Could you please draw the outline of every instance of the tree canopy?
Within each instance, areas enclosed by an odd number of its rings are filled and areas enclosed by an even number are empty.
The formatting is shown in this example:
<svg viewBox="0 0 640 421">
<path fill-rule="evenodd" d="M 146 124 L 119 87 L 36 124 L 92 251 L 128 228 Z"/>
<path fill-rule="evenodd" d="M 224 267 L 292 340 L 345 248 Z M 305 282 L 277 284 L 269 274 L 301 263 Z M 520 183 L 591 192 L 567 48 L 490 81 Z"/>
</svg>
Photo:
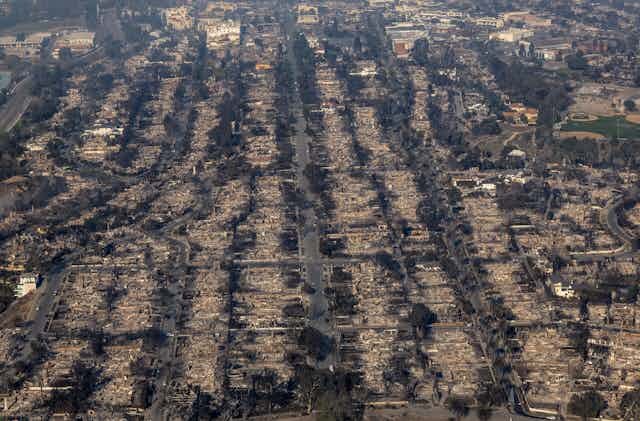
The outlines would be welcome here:
<svg viewBox="0 0 640 421">
<path fill-rule="evenodd" d="M 607 408 L 607 403 L 597 391 L 589 391 L 581 394 L 576 394 L 571 397 L 568 407 L 569 412 L 585 420 L 589 418 L 597 418 L 603 410 Z"/>
</svg>

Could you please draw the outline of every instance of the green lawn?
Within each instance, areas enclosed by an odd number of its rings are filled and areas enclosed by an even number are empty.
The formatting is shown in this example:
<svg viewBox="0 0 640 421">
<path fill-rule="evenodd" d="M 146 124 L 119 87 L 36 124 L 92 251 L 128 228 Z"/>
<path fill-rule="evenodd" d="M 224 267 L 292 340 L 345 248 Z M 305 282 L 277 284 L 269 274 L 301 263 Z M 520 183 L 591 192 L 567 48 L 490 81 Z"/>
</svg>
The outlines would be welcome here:
<svg viewBox="0 0 640 421">
<path fill-rule="evenodd" d="M 570 121 L 563 125 L 562 130 L 565 131 L 581 131 L 598 133 L 610 138 L 621 137 L 619 138 L 640 139 L 640 125 L 631 123 L 626 120 L 624 116 L 613 116 L 611 117 L 601 117 L 593 121 Z"/>
</svg>

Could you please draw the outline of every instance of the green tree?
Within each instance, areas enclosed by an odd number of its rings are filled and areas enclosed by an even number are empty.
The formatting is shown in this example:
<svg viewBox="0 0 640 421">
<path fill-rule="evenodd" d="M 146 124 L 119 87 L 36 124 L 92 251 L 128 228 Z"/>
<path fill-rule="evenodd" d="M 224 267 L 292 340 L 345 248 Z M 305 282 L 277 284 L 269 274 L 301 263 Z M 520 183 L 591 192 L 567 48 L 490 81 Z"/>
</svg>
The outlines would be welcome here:
<svg viewBox="0 0 640 421">
<path fill-rule="evenodd" d="M 0 313 L 4 311 L 15 299 L 15 295 L 13 287 L 3 282 L 0 286 Z"/>
<path fill-rule="evenodd" d="M 425 66 L 429 63 L 429 46 L 428 42 L 425 38 L 421 38 L 416 40 L 413 47 L 412 51 L 412 55 L 413 59 L 418 65 Z"/>
<path fill-rule="evenodd" d="M 437 314 L 431 311 L 428 307 L 422 303 L 418 303 L 413 305 L 412 310 L 409 316 L 410 322 L 414 329 L 422 334 L 426 334 L 433 323 L 437 322 Z"/>
<path fill-rule="evenodd" d="M 576 394 L 572 396 L 568 405 L 568 411 L 573 414 L 580 417 L 585 421 L 589 418 L 597 418 L 603 410 L 607 408 L 607 403 L 597 391 L 589 391 L 581 394 Z"/>
<path fill-rule="evenodd" d="M 323 333 L 313 327 L 307 326 L 301 333 L 298 339 L 299 344 L 304 347 L 305 347 L 310 356 L 320 361 L 324 360 L 331 352 L 334 344 L 332 338 L 323 334 Z"/>
<path fill-rule="evenodd" d="M 298 386 L 298 396 L 307 413 L 316 412 L 316 420 L 332 421 L 355 420 L 361 418 L 363 408 L 361 403 L 367 400 L 365 389 L 356 386 L 362 382 L 358 375 L 349 372 L 322 370 L 306 366 L 297 366 L 295 379 Z"/>
<path fill-rule="evenodd" d="M 124 46 L 121 40 L 115 40 L 110 37 L 105 40 L 104 45 L 105 54 L 110 58 L 115 59 L 121 59 L 123 56 Z"/>
<path fill-rule="evenodd" d="M 620 404 L 620 410 L 624 418 L 624 419 L 635 420 L 640 419 L 640 388 L 637 388 L 624 394 Z"/>
<path fill-rule="evenodd" d="M 302 366 L 297 371 L 296 376 L 298 384 L 298 389 L 299 397 L 307 414 L 311 413 L 315 407 L 320 397 L 325 381 L 324 376 L 322 372 L 318 372 L 310 367 Z"/>
<path fill-rule="evenodd" d="M 316 419 L 319 421 L 341 421 L 353 419 L 353 406 L 351 400 L 347 394 L 337 394 L 334 390 L 324 393 L 318 402 L 318 414 Z"/>
<path fill-rule="evenodd" d="M 568 67 L 572 70 L 583 71 L 588 69 L 589 67 L 588 63 L 581 52 L 579 52 L 574 55 L 568 56 L 566 60 Z"/>
<path fill-rule="evenodd" d="M 470 409 L 469 404 L 469 400 L 467 397 L 457 396 L 449 396 L 446 401 L 445 404 L 447 408 L 455 417 L 458 421 L 462 418 L 468 416 Z"/>
<path fill-rule="evenodd" d="M 353 43 L 353 49 L 354 53 L 359 54 L 361 54 L 362 50 L 362 44 L 361 40 L 359 36 L 356 36 Z"/>
<path fill-rule="evenodd" d="M 624 106 L 627 112 L 634 112 L 638 109 L 637 108 L 635 101 L 628 99 L 624 101 Z"/>
<path fill-rule="evenodd" d="M 71 49 L 67 47 L 62 47 L 59 52 L 59 56 L 60 60 L 67 61 L 72 59 L 73 55 Z"/>
<path fill-rule="evenodd" d="M 492 418 L 493 414 L 493 408 L 492 408 L 488 406 L 481 406 L 476 409 L 477 418 L 481 421 L 488 421 Z"/>
<path fill-rule="evenodd" d="M 271 414 L 276 396 L 276 389 L 278 386 L 278 380 L 277 373 L 271 369 L 264 369 L 263 371 L 252 376 L 253 390 L 257 397 L 266 401 L 267 405 L 267 412 Z"/>
<path fill-rule="evenodd" d="M 588 340 L 590 336 L 590 332 L 588 327 L 583 324 L 578 324 L 573 326 L 569 333 L 569 342 L 575 349 L 585 360 L 588 353 Z"/>
<path fill-rule="evenodd" d="M 100 387 L 100 371 L 94 366 L 78 360 L 73 363 L 71 375 L 69 379 L 70 383 L 70 389 L 66 390 L 55 390 L 47 404 L 49 408 L 56 412 L 60 411 L 69 412 L 73 414 L 86 411 L 89 405 L 89 398 L 95 390 Z"/>
</svg>

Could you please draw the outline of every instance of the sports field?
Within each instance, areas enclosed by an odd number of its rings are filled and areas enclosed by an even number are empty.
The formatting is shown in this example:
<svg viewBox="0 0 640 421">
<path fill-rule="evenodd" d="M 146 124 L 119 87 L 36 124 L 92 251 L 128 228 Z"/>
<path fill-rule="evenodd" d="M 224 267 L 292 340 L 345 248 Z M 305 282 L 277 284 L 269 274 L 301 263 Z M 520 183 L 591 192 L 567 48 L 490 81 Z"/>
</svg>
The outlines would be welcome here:
<svg viewBox="0 0 640 421">
<path fill-rule="evenodd" d="M 597 133 L 609 138 L 617 138 L 640 139 L 640 124 L 635 124 L 627 120 L 624 116 L 617 115 L 613 116 L 599 117 L 598 119 L 590 121 L 585 121 L 571 120 L 563 125 L 562 131 L 579 132 L 588 132 Z"/>
</svg>

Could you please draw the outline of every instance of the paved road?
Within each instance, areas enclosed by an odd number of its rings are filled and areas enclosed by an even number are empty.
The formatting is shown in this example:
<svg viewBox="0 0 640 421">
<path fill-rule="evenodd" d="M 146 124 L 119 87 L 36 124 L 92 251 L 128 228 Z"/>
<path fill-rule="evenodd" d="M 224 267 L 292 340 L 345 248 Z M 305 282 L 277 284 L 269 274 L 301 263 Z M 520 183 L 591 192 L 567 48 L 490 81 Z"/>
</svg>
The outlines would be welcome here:
<svg viewBox="0 0 640 421">
<path fill-rule="evenodd" d="M 612 235 L 616 237 L 625 243 L 632 243 L 635 238 L 620 226 L 617 212 L 624 204 L 626 197 L 620 197 L 610 201 L 605 209 L 606 213 L 602 215 Z"/>
<path fill-rule="evenodd" d="M 640 196 L 638 191 L 634 189 L 629 194 L 611 199 L 601 214 L 601 220 L 603 224 L 606 224 L 612 236 L 613 236 L 623 243 L 622 247 L 612 250 L 604 250 L 579 253 L 572 253 L 571 257 L 579 262 L 593 262 L 616 258 L 630 257 L 637 254 L 638 248 L 635 241 L 635 237 L 620 226 L 617 210 L 623 206 L 624 202 L 630 198 L 637 201 Z"/>
<path fill-rule="evenodd" d="M 309 320 L 310 325 L 325 335 L 333 338 L 334 333 L 329 320 L 329 305 L 324 292 L 325 286 L 323 275 L 322 257 L 319 250 L 318 218 L 312 206 L 300 210 L 304 220 L 304 226 L 302 230 L 302 250 L 304 255 L 306 278 L 307 283 L 313 287 L 314 292 L 310 298 Z M 311 190 L 309 181 L 304 174 L 304 170 L 311 161 L 309 152 L 309 148 L 312 141 L 311 137 L 306 133 L 306 121 L 303 114 L 303 105 L 296 81 L 292 104 L 292 113 L 296 120 L 294 125 L 295 157 L 297 168 L 297 176 L 298 186 L 309 202 L 317 203 L 319 199 Z M 291 64 L 293 80 L 297 81 L 300 73 L 294 51 L 295 27 L 291 20 L 285 24 L 289 29 L 287 37 L 287 55 Z M 335 357 L 332 353 L 325 360 L 317 362 L 318 368 L 327 368 L 334 364 Z"/>
<path fill-rule="evenodd" d="M 154 394 L 151 406 L 148 410 L 150 420 L 167 420 L 167 412 L 166 397 L 169 384 L 174 373 L 174 369 L 177 328 L 177 320 L 181 317 L 182 301 L 182 285 L 178 279 L 173 279 L 164 285 L 173 297 L 168 309 L 164 313 L 160 328 L 167 336 L 167 342 L 157 351 L 153 378 Z M 186 237 L 176 234 L 176 231 L 192 220 L 206 201 L 200 201 L 198 207 L 176 218 L 158 230 L 153 236 L 157 241 L 168 241 L 176 252 L 174 256 L 176 260 L 175 267 L 180 268 L 187 268 L 190 263 L 191 246 Z"/>
<path fill-rule="evenodd" d="M 370 409 L 366 410 L 364 420 L 382 419 L 390 421 L 400 420 L 415 421 L 419 420 L 440 421 L 448 421 L 455 418 L 451 412 L 445 408 L 440 407 L 430 408 L 422 408 L 418 406 L 409 406 L 404 408 L 394 409 Z M 491 419 L 493 421 L 530 421 L 535 418 L 510 413 L 504 408 L 496 408 L 493 413 Z M 476 411 L 472 409 L 467 417 L 463 417 L 464 421 L 479 421 Z"/>
<path fill-rule="evenodd" d="M 71 261 L 75 260 L 84 250 L 79 251 L 75 251 L 61 258 L 49 272 L 46 279 L 37 291 L 36 308 L 29 326 L 26 330 L 24 340 L 25 344 L 16 357 L 11 366 L 10 371 L 14 369 L 18 362 L 33 363 L 34 355 L 34 351 L 32 347 L 32 343 L 37 342 L 42 334 L 46 332 L 49 323 L 58 303 L 67 273 L 65 269 Z M 15 375 L 20 374 L 16 372 Z"/>
<path fill-rule="evenodd" d="M 535 128 L 532 129 L 528 129 L 521 131 L 517 131 L 513 133 L 507 138 L 503 141 L 503 146 L 508 146 L 519 137 L 526 134 L 530 134 L 533 133 L 534 135 L 534 139 L 533 139 L 529 142 L 535 144 Z"/>
<path fill-rule="evenodd" d="M 176 337 L 178 333 L 177 322 L 182 316 L 183 301 L 182 296 L 186 286 L 187 279 L 182 283 L 177 279 L 173 279 L 165 285 L 172 297 L 169 307 L 164 313 L 160 328 L 167 336 L 167 341 L 156 353 L 154 389 L 154 394 L 151 406 L 148 410 L 148 418 L 154 420 L 168 420 L 167 410 L 171 409 L 166 400 L 171 380 L 175 373 L 176 351 Z M 211 201 L 202 196 L 194 208 L 175 218 L 165 225 L 153 235 L 158 241 L 168 241 L 176 251 L 175 258 L 175 267 L 185 269 L 190 265 L 191 245 L 186 237 L 177 233 L 179 229 L 185 226 L 204 210 L 210 206 Z M 177 138 L 176 143 L 181 151 L 184 151 L 184 140 L 187 133 L 184 129 Z M 162 159 L 169 161 L 172 156 L 167 154 Z M 214 203 L 217 190 L 211 193 Z M 189 112 L 185 112 L 183 117 L 187 118 Z"/>
<path fill-rule="evenodd" d="M 118 15 L 118 11 L 115 7 L 110 9 L 103 9 L 101 12 L 101 24 L 97 34 L 98 39 L 101 41 L 109 40 L 109 38 L 116 40 L 123 41 L 125 38 Z"/>
<path fill-rule="evenodd" d="M 456 116 L 461 120 L 464 120 L 464 110 L 465 112 L 463 97 L 462 99 L 462 94 L 459 90 L 455 90 L 454 92 L 453 90 L 454 99 L 453 104 L 455 111 Z"/>
<path fill-rule="evenodd" d="M 33 99 L 31 94 L 34 85 L 34 81 L 32 75 L 27 75 L 24 79 L 15 86 L 11 91 L 11 96 L 5 105 L 0 108 L 0 133 L 12 130 L 22 117 L 27 110 Z M 77 57 L 70 62 L 64 67 L 69 68 L 86 64 L 99 57 L 102 52 L 102 47 L 98 47 L 90 51 L 87 54 Z"/>
<path fill-rule="evenodd" d="M 65 276 L 65 269 L 69 263 L 74 261 L 85 250 L 77 250 L 63 256 L 60 260 L 48 274 L 38 291 L 37 305 L 34 317 L 25 336 L 27 343 L 18 356 L 16 361 L 30 361 L 32 352 L 30 342 L 35 340 L 46 331 L 50 319 L 56 307 L 59 295 Z M 32 76 L 28 76 L 13 89 L 14 94 L 7 104 L 0 117 L 0 131 L 12 129 L 26 110 L 31 99 L 30 93 L 33 86 Z M 100 47 L 74 60 L 69 66 L 79 65 L 95 59 L 102 52 Z"/>
<path fill-rule="evenodd" d="M 31 92 L 33 85 L 33 78 L 29 75 L 14 87 L 11 92 L 12 95 L 0 111 L 0 132 L 6 132 L 11 130 L 16 125 L 32 101 Z"/>
</svg>

